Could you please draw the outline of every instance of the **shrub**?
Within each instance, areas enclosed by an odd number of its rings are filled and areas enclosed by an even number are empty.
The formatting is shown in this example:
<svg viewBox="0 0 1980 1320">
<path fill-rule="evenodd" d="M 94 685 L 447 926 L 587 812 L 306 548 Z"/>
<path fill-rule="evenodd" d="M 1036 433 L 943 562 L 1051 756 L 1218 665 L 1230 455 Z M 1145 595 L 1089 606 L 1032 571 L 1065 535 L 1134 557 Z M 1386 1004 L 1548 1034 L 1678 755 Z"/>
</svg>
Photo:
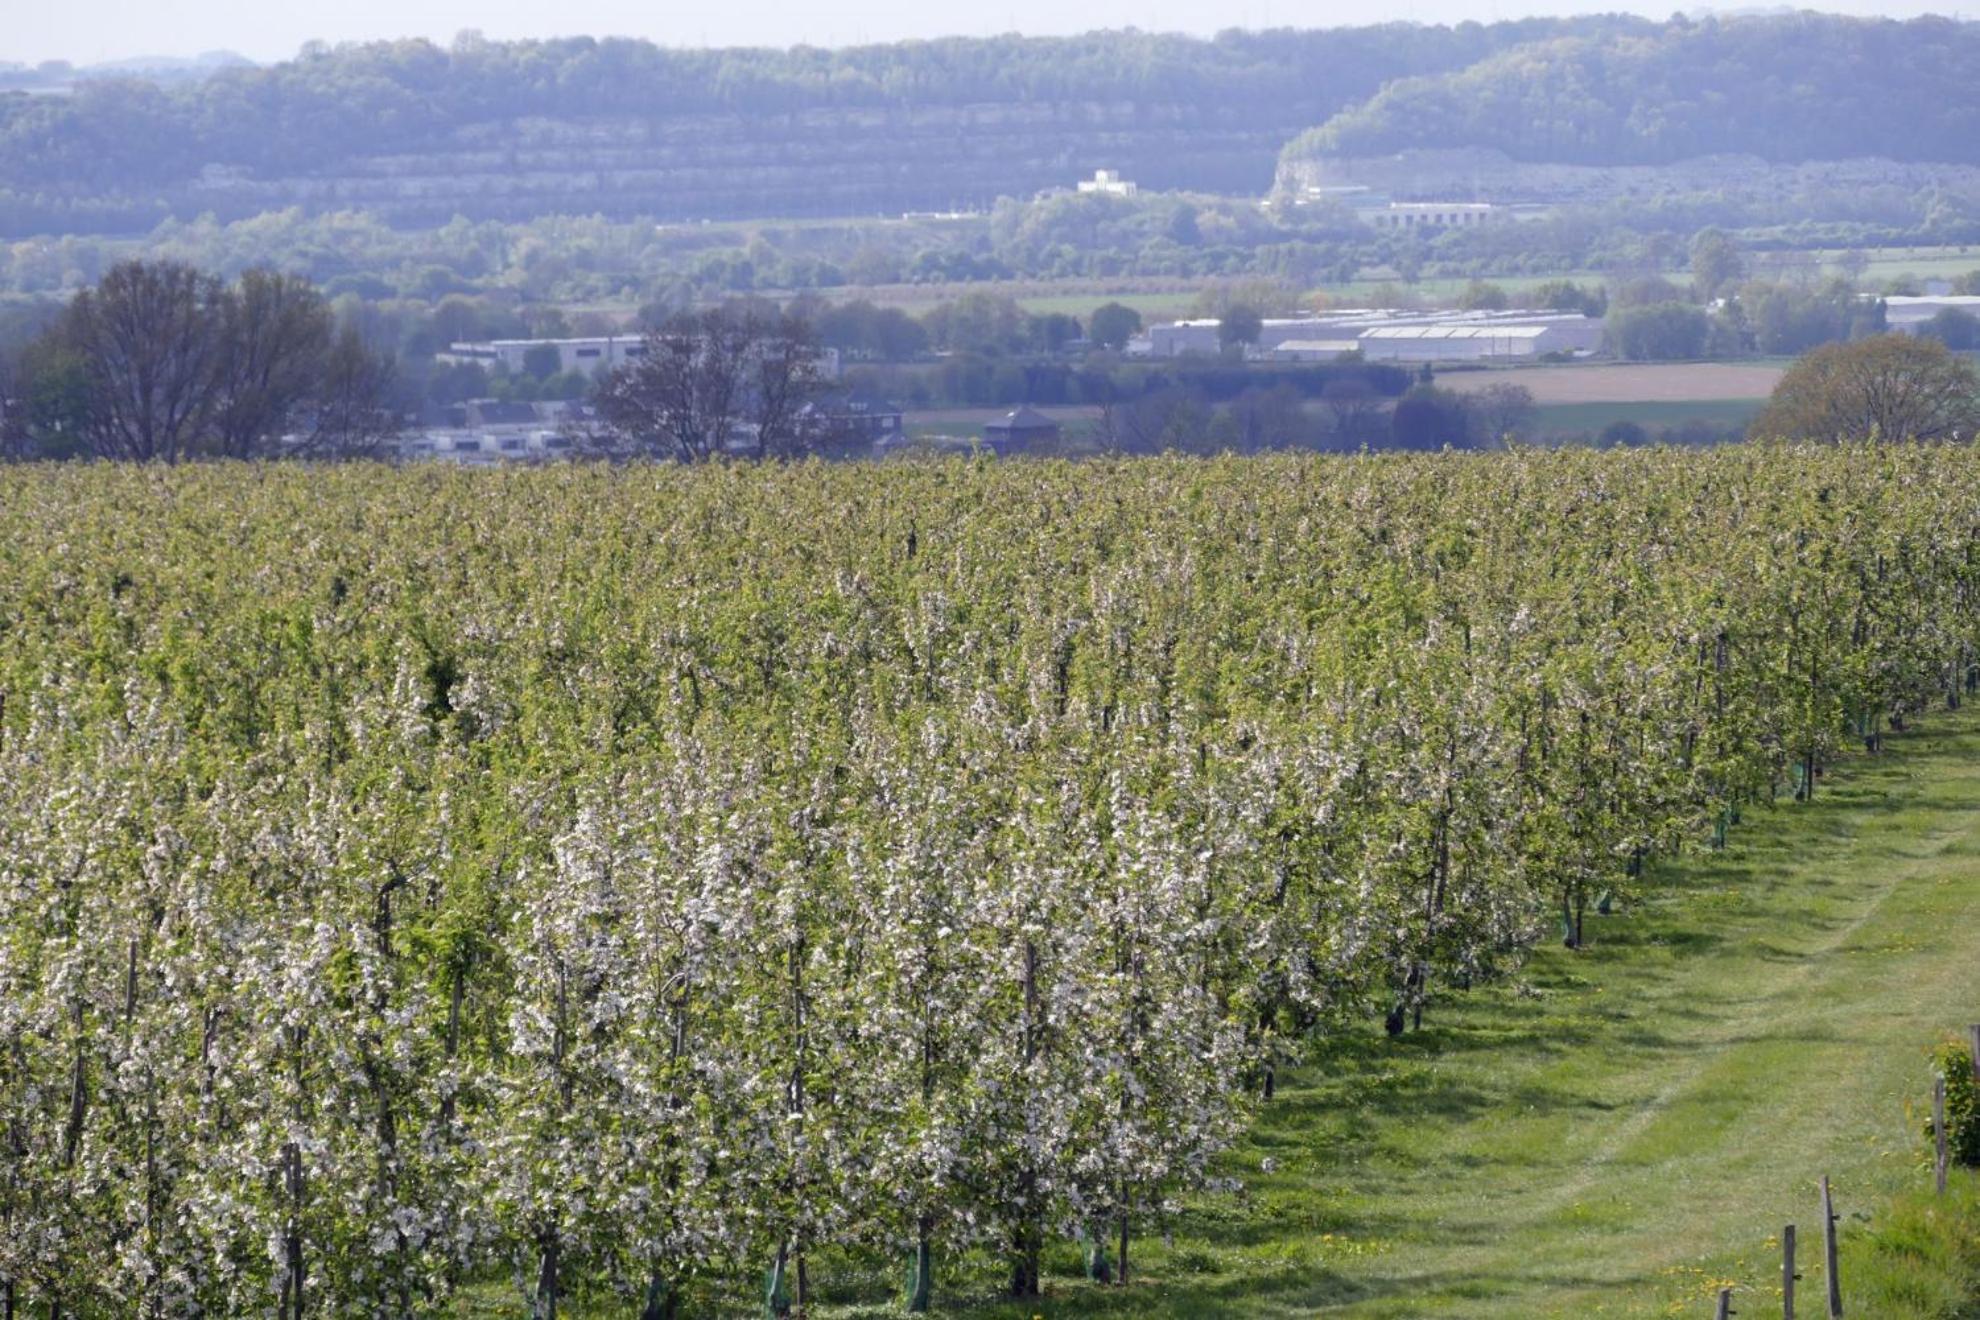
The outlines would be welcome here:
<svg viewBox="0 0 1980 1320">
<path fill-rule="evenodd" d="M 1948 1039 L 1933 1050 L 1930 1056 L 1935 1070 L 1946 1076 L 1946 1109 L 1949 1155 L 1953 1162 L 1970 1167 L 1980 1167 L 1980 1087 L 1976 1087 L 1971 1051 L 1966 1043 Z M 1929 1113 L 1923 1126 L 1928 1144 L 1936 1142 Z"/>
</svg>

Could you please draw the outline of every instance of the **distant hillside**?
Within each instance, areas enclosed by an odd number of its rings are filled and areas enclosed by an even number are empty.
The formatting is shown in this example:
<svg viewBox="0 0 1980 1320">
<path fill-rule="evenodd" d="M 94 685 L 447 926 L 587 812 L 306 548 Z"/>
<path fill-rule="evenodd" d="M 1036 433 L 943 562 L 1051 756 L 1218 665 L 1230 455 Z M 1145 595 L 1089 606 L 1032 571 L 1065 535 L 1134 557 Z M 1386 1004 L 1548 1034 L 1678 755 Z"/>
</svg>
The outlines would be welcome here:
<svg viewBox="0 0 1980 1320">
<path fill-rule="evenodd" d="M 1519 162 L 1603 166 L 1668 164 L 1700 157 L 1739 154 L 1778 164 L 1874 157 L 1903 162 L 1980 163 L 1980 98 L 1974 91 L 1974 71 L 1980 68 L 1980 25 L 1931 17 L 1899 22 L 1799 14 L 1693 20 L 1679 18 L 1653 29 L 1557 34 L 1493 53 L 1468 67 L 1401 79 L 1294 140 L 1284 155 L 1289 166 L 1331 158 L 1369 158 L 1413 150 L 1486 149 Z"/>
<path fill-rule="evenodd" d="M 193 56 L 141 56 L 81 66 L 58 60 L 32 65 L 0 60 L 0 91 L 70 92 L 78 81 L 137 78 L 165 84 L 199 81 L 223 69 L 252 67 L 252 62 L 232 51 L 212 51 Z"/>
<path fill-rule="evenodd" d="M 195 84 L 168 86 L 141 80 L 79 83 L 70 97 L 0 95 L 0 232 L 140 230 L 169 215 L 234 217 L 282 206 L 368 209 L 401 224 L 574 212 L 683 218 L 856 214 L 977 204 L 1070 181 L 1098 165 L 1121 168 L 1147 186 L 1262 192 L 1286 138 L 1401 79 L 1461 70 L 1509 49 L 1558 38 L 1607 39 L 1656 31 L 1642 20 L 1608 17 L 1449 27 L 1383 26 L 1308 32 L 1229 33 L 1212 40 L 1123 32 L 1057 39 L 959 39 L 843 49 L 676 51 L 633 40 L 371 44 L 320 51 L 271 67 L 224 70 Z"/>
</svg>

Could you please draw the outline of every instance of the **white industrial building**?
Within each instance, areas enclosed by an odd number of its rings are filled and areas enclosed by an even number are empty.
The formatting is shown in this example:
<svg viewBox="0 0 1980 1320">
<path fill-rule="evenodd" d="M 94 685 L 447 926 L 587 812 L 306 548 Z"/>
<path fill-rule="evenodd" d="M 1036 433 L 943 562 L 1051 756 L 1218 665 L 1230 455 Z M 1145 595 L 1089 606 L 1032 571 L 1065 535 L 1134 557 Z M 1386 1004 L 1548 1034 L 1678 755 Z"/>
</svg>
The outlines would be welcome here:
<svg viewBox="0 0 1980 1320">
<path fill-rule="evenodd" d="M 438 361 L 457 364 L 478 363 L 491 369 L 499 366 L 514 374 L 523 373 L 530 350 L 547 347 L 556 349 L 559 357 L 558 373 L 580 372 L 593 377 L 637 359 L 645 354 L 645 341 L 639 334 L 614 336 L 570 338 L 512 339 L 451 343 L 446 351 L 435 355 Z M 817 348 L 819 373 L 825 380 L 838 380 L 840 373 L 840 356 L 837 348 Z"/>
<path fill-rule="evenodd" d="M 1220 320 L 1216 318 L 1200 318 L 1150 326 L 1129 347 L 1130 354 L 1144 353 L 1149 356 L 1168 358 L 1194 353 L 1216 354 L 1221 346 L 1219 336 Z M 1142 349 L 1140 341 L 1146 341 L 1146 349 Z"/>
<path fill-rule="evenodd" d="M 620 366 L 644 353 L 643 339 L 638 335 L 573 338 L 511 339 L 451 343 L 446 352 L 436 355 L 439 361 L 454 363 L 477 363 L 490 368 L 500 366 L 515 374 L 524 371 L 526 357 L 532 350 L 545 347 L 554 348 L 558 352 L 560 373 L 576 371 L 592 375 Z"/>
<path fill-rule="evenodd" d="M 1424 312 L 1388 309 L 1341 309 L 1324 313 L 1263 320 L 1257 342 L 1246 350 L 1249 359 L 1273 361 L 1324 361 L 1353 351 L 1372 361 L 1520 361 L 1553 354 L 1588 356 L 1602 349 L 1604 323 L 1581 313 L 1540 310 Z M 1215 354 L 1221 349 L 1218 319 L 1206 318 L 1153 326 L 1129 345 L 1130 353 L 1156 357 L 1179 357 L 1190 353 Z"/>
<path fill-rule="evenodd" d="M 1413 362 L 1500 361 L 1536 358 L 1544 353 L 1567 350 L 1551 345 L 1561 334 L 1556 328 L 1542 325 L 1430 325 L 1377 327 L 1364 332 L 1356 342 L 1364 358 L 1371 361 Z"/>
<path fill-rule="evenodd" d="M 1269 354 L 1271 360 L 1286 362 L 1325 362 L 1337 359 L 1360 348 L 1359 339 L 1289 339 L 1278 344 Z"/>
</svg>

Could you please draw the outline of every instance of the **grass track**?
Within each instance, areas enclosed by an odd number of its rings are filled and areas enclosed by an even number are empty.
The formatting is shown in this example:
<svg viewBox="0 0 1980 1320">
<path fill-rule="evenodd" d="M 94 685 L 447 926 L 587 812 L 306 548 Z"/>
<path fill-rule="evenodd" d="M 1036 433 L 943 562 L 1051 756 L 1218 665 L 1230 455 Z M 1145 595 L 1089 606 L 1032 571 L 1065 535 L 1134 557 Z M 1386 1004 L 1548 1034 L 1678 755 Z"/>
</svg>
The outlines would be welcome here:
<svg viewBox="0 0 1980 1320">
<path fill-rule="evenodd" d="M 1170 1247 L 1151 1242 L 1139 1258 L 1147 1281 L 1123 1292 L 1056 1279 L 1042 1305 L 982 1307 L 995 1315 L 1480 1317 L 1708 1315 L 1718 1281 L 1740 1283 L 1745 1315 L 1778 1313 L 1774 1236 L 1786 1221 L 1801 1224 L 1806 1300 L 1821 1286 L 1814 1178 L 1831 1173 L 1848 1234 L 1892 1195 L 1924 1180 L 1915 1114 L 1928 1096 L 1927 1045 L 1980 1012 L 1980 718 L 1937 714 L 1878 759 L 1853 758 L 1821 782 L 1815 803 L 1750 811 L 1725 854 L 1699 854 L 1663 868 L 1659 900 L 1595 924 L 1595 947 L 1577 955 L 1549 947 L 1532 961 L 1521 983 L 1433 1010 L 1423 1031 L 1392 1045 L 1372 1032 L 1346 1038 L 1282 1090 L 1234 1161 L 1250 1185 L 1246 1200 L 1200 1203 L 1177 1222 Z"/>
</svg>

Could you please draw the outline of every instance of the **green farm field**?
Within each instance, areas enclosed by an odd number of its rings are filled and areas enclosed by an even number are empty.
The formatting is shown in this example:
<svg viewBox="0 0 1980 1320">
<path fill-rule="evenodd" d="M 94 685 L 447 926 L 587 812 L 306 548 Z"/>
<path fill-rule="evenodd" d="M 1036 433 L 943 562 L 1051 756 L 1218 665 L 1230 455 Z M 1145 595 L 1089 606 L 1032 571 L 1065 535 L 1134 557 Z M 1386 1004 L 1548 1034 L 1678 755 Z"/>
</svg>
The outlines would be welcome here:
<svg viewBox="0 0 1980 1320">
<path fill-rule="evenodd" d="M 1686 401 L 1550 404 L 1536 408 L 1535 432 L 1542 437 L 1596 433 L 1615 422 L 1631 422 L 1650 431 L 1678 427 L 1690 422 L 1704 422 L 1720 428 L 1743 426 L 1761 409 L 1759 401 L 1743 399 L 1706 399 Z"/>
<path fill-rule="evenodd" d="M 1920 279 L 1950 279 L 1980 268 L 1980 252 L 1972 248 L 1953 245 L 1870 248 L 1862 250 L 1869 263 L 1862 276 L 1866 281 L 1879 282 L 1908 276 Z M 1824 250 L 1816 254 L 1826 271 L 1839 271 L 1838 261 L 1843 255 L 1842 250 Z"/>
</svg>

